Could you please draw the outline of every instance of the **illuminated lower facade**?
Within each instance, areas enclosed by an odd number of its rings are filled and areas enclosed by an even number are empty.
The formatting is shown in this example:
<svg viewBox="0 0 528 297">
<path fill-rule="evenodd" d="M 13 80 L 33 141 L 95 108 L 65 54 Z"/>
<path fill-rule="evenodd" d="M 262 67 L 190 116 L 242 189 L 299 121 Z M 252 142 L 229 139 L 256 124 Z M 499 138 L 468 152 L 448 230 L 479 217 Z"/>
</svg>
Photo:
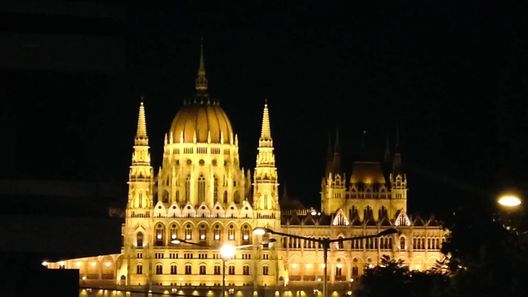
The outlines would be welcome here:
<svg viewBox="0 0 528 297">
<path fill-rule="evenodd" d="M 278 181 L 268 107 L 264 107 L 256 164 L 253 172 L 244 170 L 239 163 L 238 139 L 227 116 L 216 100 L 209 97 L 202 54 L 196 84 L 196 96 L 186 102 L 176 115 L 164 140 L 163 162 L 156 174 L 151 166 L 144 106 L 141 102 L 130 170 L 128 199 L 122 231 L 123 246 L 120 254 L 106 255 L 47 263 L 48 268 L 80 269 L 81 295 L 138 295 L 145 296 L 145 292 L 202 296 L 222 296 L 222 291 L 232 296 L 316 296 L 321 294 L 323 282 L 323 249 L 317 242 L 284 236 L 256 235 L 252 232 L 255 227 L 263 227 L 289 234 L 312 238 L 344 238 L 376 234 L 385 229 L 396 227 L 401 233 L 381 237 L 335 243 L 329 249 L 327 282 L 330 295 L 343 295 L 368 268 L 378 265 L 382 256 L 403 260 L 412 269 L 427 270 L 444 257 L 440 250 L 446 231 L 432 219 L 424 220 L 407 215 L 407 179 L 401 168 L 399 152 L 395 152 L 390 168 L 379 162 L 356 161 L 349 180 L 341 169 L 338 145 L 329 154 L 327 169 L 321 183 L 321 211 L 310 208 L 289 209 L 279 204 Z M 234 258 L 224 259 L 219 250 L 224 243 L 236 246 Z"/>
</svg>

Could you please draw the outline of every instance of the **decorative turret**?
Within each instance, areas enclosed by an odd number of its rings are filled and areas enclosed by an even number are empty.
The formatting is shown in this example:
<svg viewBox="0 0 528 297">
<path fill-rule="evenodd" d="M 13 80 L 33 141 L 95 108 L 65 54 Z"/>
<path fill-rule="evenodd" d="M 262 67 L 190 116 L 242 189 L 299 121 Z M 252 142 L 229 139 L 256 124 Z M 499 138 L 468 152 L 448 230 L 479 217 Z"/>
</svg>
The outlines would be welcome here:
<svg viewBox="0 0 528 297">
<path fill-rule="evenodd" d="M 399 128 L 396 131 L 396 140 L 395 144 L 392 171 L 389 176 L 391 188 L 391 196 L 392 200 L 393 208 L 400 210 L 401 209 L 407 211 L 406 207 L 407 193 L 407 180 L 406 175 L 403 171 L 402 166 L 402 160 L 400 151 L 399 132 Z"/>
<path fill-rule="evenodd" d="M 196 80 L 196 84 L 195 88 L 197 92 L 197 94 L 202 95 L 207 95 L 208 87 L 208 81 L 206 77 L 203 48 L 203 40 L 202 38 L 200 56 L 200 60 L 198 72 Z"/>
<path fill-rule="evenodd" d="M 280 207 L 278 201 L 278 183 L 277 170 L 275 166 L 275 156 L 273 152 L 273 141 L 271 135 L 268 106 L 265 103 L 263 114 L 261 135 L 259 141 L 258 153 L 256 160 L 256 167 L 254 173 L 254 206 L 260 226 L 267 226 L 271 228 L 280 228 Z"/>
<path fill-rule="evenodd" d="M 342 207 L 345 203 L 346 181 L 345 175 L 342 170 L 341 161 L 341 151 L 339 141 L 339 130 L 336 130 L 336 137 L 333 152 L 328 158 L 327 171 L 322 183 L 322 193 L 321 191 L 322 198 L 321 202 L 322 202 L 321 208 L 324 213 L 329 214 Z"/>
<path fill-rule="evenodd" d="M 153 170 L 150 157 L 146 124 L 145 112 L 143 100 L 140 105 L 138 119 L 137 130 L 134 142 L 133 152 L 129 175 L 129 196 L 127 209 L 149 209 L 152 205 L 152 191 Z"/>
</svg>

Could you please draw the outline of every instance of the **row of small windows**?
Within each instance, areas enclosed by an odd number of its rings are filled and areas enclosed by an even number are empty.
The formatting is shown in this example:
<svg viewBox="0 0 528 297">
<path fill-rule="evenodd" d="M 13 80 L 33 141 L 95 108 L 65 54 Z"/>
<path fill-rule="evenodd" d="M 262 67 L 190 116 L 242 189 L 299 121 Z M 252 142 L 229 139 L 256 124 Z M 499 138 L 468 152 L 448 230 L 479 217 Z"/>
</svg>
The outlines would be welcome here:
<svg viewBox="0 0 528 297">
<path fill-rule="evenodd" d="M 378 238 L 370 238 L 350 240 L 350 249 L 393 249 L 393 237 L 380 237 Z M 286 249 L 322 249 L 322 245 L 320 242 L 295 238 L 285 238 L 282 239 L 282 247 Z M 442 242 L 440 238 L 435 237 L 433 238 L 413 238 L 413 249 L 419 250 L 420 249 L 433 249 L 435 250 L 440 249 Z M 400 250 L 404 250 L 407 248 L 406 237 L 400 237 L 398 246 Z M 337 249 L 345 249 L 345 241 L 337 241 L 335 247 Z M 321 237 L 316 240 L 320 241 Z"/>
<path fill-rule="evenodd" d="M 363 220 L 367 220 L 374 219 L 372 207 L 368 206 L 366 206 L 363 210 Z M 388 211 L 383 205 L 378 211 L 378 220 L 384 219 L 384 218 L 388 219 Z M 359 214 L 358 208 L 354 206 L 353 207 L 349 209 L 349 217 L 350 219 L 357 218 L 359 217 L 358 212 Z"/>
<path fill-rule="evenodd" d="M 155 269 L 155 274 L 160 275 L 164 274 L 164 266 L 161 264 L 156 264 Z M 188 264 L 184 266 L 184 274 L 188 275 L 192 275 L 193 273 L 192 269 L 192 265 Z M 227 274 L 231 275 L 235 275 L 237 271 L 235 265 L 229 265 L 227 270 Z M 250 275 L 250 269 L 249 265 L 242 265 L 241 275 Z M 213 275 L 222 275 L 221 265 L 214 265 L 213 270 Z M 171 264 L 169 268 L 169 272 L 173 275 L 178 274 L 178 269 L 177 265 Z M 200 275 L 207 275 L 207 265 L 200 265 L 198 271 Z M 136 274 L 143 274 L 143 265 L 139 263 L 136 267 Z M 269 266 L 262 266 L 262 275 L 269 275 Z"/>
<path fill-rule="evenodd" d="M 174 200 L 177 203 L 185 203 L 190 201 L 191 185 L 191 179 L 188 175 L 185 180 L 184 191 L 184 200 L 180 202 L 180 191 L 176 190 Z M 200 175 L 197 180 L 197 190 L 198 204 L 205 202 L 206 194 L 206 180 L 204 176 Z M 215 203 L 220 201 L 219 193 L 218 188 L 218 178 L 214 176 L 213 183 L 213 199 Z M 170 197 L 168 190 L 164 190 L 160 200 L 164 203 L 169 203 Z M 233 195 L 235 204 L 241 203 L 241 198 L 239 192 L 235 191 Z M 228 203 L 228 191 L 223 192 L 222 200 L 224 204 Z M 237 185 L 236 181 L 233 181 L 233 187 L 236 187 Z M 227 187 L 227 184 L 224 184 L 224 187 Z M 167 180 L 167 186 L 168 184 L 168 178 Z"/>
<path fill-rule="evenodd" d="M 172 224 L 169 231 L 169 236 L 167 236 L 166 227 L 162 223 L 158 223 L 155 227 L 154 234 L 155 232 L 154 246 L 164 246 L 170 244 L 178 244 L 171 241 L 178 239 L 178 229 L 176 224 Z M 212 235 L 212 240 L 217 241 L 221 241 L 224 234 L 224 228 L 219 224 L 215 224 L 212 228 L 212 233 L 206 224 L 200 224 L 198 230 L 198 240 L 203 242 L 209 240 L 208 235 Z M 236 238 L 237 232 L 240 237 L 240 241 L 243 243 L 250 243 L 251 239 L 251 228 L 246 224 L 242 226 L 238 232 L 232 223 L 226 229 L 227 240 L 234 241 Z M 194 226 L 190 223 L 185 225 L 185 228 L 183 234 L 185 240 L 194 240 L 195 232 Z M 136 247 L 143 247 L 143 240 L 144 236 L 142 232 L 138 232 L 136 236 Z M 167 237 L 171 238 L 167 243 Z"/>
<path fill-rule="evenodd" d="M 183 259 L 193 259 L 195 254 L 191 253 L 183 253 Z M 168 253 L 169 259 L 179 259 L 179 254 L 177 253 Z M 165 258 L 165 254 L 163 253 L 154 253 L 155 259 L 163 259 Z M 208 259 L 209 255 L 206 253 L 198 253 L 198 259 Z M 252 258 L 251 254 L 249 254 L 243 253 L 245 254 L 241 254 L 241 259 L 248 260 Z M 213 253 L 212 255 L 212 259 L 221 259 L 221 255 L 217 253 Z M 136 256 L 139 260 L 143 258 L 143 253 L 137 253 Z M 267 254 L 264 254 L 264 259 L 268 259 Z M 232 258 L 234 259 L 237 257 L 235 256 Z"/>
</svg>

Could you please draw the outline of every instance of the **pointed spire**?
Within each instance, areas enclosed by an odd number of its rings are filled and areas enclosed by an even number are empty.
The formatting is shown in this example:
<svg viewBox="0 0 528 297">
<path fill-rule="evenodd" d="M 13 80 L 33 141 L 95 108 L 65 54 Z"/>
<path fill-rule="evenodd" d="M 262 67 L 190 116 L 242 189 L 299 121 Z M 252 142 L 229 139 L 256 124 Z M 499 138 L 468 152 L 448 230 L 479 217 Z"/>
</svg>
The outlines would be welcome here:
<svg viewBox="0 0 528 297">
<path fill-rule="evenodd" d="M 196 81 L 196 85 L 195 88 L 198 93 L 206 94 L 207 92 L 208 86 L 208 82 L 206 76 L 205 66 L 204 59 L 203 41 L 203 37 L 202 36 L 201 42 L 200 59 L 198 72 Z"/>
<path fill-rule="evenodd" d="M 328 176 L 329 174 L 332 170 L 333 152 L 332 147 L 331 138 L 332 137 L 328 136 L 328 140 L 327 157 L 327 162 L 325 172 L 325 176 Z"/>
<path fill-rule="evenodd" d="M 340 152 L 339 135 L 339 130 L 340 129 L 336 128 L 336 137 L 334 147 L 333 159 L 332 164 L 332 170 L 334 174 L 341 174 L 341 156 Z"/>
<path fill-rule="evenodd" d="M 139 111 L 138 119 L 137 130 L 135 138 L 135 145 L 148 145 L 148 139 L 146 125 L 145 109 L 144 108 L 143 97 L 141 97 L 141 101 Z"/>
<path fill-rule="evenodd" d="M 395 145 L 393 163 L 393 174 L 396 174 L 394 175 L 401 173 L 402 169 L 402 160 L 400 150 L 399 130 L 399 127 L 397 127 L 396 130 L 396 140 Z"/>
<path fill-rule="evenodd" d="M 267 103 L 265 103 L 264 108 L 262 122 L 262 126 L 261 135 L 259 141 L 262 144 L 259 146 L 263 146 L 262 143 L 265 142 L 270 142 L 272 141 L 271 134 L 269 117 L 269 113 Z"/>
<path fill-rule="evenodd" d="M 364 161 L 367 159 L 366 142 L 367 134 L 367 130 L 363 129 L 365 130 L 362 130 L 361 140 L 361 144 L 359 158 Z"/>
<path fill-rule="evenodd" d="M 391 160 L 390 159 L 389 137 L 390 136 L 386 135 L 385 146 L 384 158 L 384 162 L 387 163 Z"/>
</svg>

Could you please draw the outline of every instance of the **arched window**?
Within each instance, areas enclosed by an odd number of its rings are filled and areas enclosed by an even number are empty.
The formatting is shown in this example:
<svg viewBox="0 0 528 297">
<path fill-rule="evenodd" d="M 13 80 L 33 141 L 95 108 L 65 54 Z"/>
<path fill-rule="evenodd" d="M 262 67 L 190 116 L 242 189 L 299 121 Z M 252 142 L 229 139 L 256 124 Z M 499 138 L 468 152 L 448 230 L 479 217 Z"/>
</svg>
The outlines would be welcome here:
<svg viewBox="0 0 528 297">
<path fill-rule="evenodd" d="M 176 239 L 177 239 L 177 226 L 176 224 L 172 224 L 170 230 L 171 238 L 171 242 Z"/>
<path fill-rule="evenodd" d="M 205 224 L 201 224 L 200 226 L 199 233 L 199 240 L 201 241 L 205 241 L 206 239 L 206 230 L 207 232 Z"/>
<path fill-rule="evenodd" d="M 248 226 L 249 225 L 244 225 L 241 232 L 242 236 L 242 241 L 244 244 L 248 244 L 250 240 L 250 230 Z"/>
<path fill-rule="evenodd" d="M 192 228 L 191 224 L 187 224 L 185 228 L 185 240 L 192 240 Z"/>
<path fill-rule="evenodd" d="M 352 269 L 352 276 L 358 276 L 359 274 L 359 268 L 357 266 L 353 266 Z"/>
<path fill-rule="evenodd" d="M 216 224 L 214 227 L 213 234 L 214 232 L 213 237 L 213 238 L 216 242 L 217 241 L 221 240 L 221 229 L 219 224 Z"/>
<path fill-rule="evenodd" d="M 378 215 L 378 217 L 381 221 L 381 219 L 388 218 L 388 214 L 387 210 L 383 205 L 379 210 Z"/>
<path fill-rule="evenodd" d="M 164 232 L 164 227 L 162 224 L 158 224 L 156 225 L 155 236 L 155 244 L 156 246 L 160 246 L 164 245 Z"/>
<path fill-rule="evenodd" d="M 177 190 L 175 194 L 175 199 L 176 203 L 179 203 L 180 202 L 179 191 Z"/>
<path fill-rule="evenodd" d="M 198 179 L 198 202 L 199 204 L 205 201 L 205 177 L 202 175 L 200 175 Z"/>
<path fill-rule="evenodd" d="M 169 192 L 166 190 L 164 190 L 162 197 L 162 202 L 164 203 L 168 203 L 169 201 Z"/>
<path fill-rule="evenodd" d="M 227 204 L 228 200 L 227 193 L 227 191 L 224 191 L 223 198 L 223 203 L 226 204 Z"/>
<path fill-rule="evenodd" d="M 218 179 L 215 175 L 214 177 L 213 188 L 213 198 L 215 204 L 218 200 Z"/>
<path fill-rule="evenodd" d="M 138 195 L 138 208 L 141 208 L 143 203 L 142 202 L 143 198 L 142 196 L 142 192 L 139 192 Z"/>
<path fill-rule="evenodd" d="M 344 242 L 342 240 L 338 240 L 337 243 L 337 248 L 339 249 L 343 249 L 344 247 Z M 341 239 L 344 237 L 342 236 L 337 237 L 340 239 Z"/>
<path fill-rule="evenodd" d="M 264 194 L 263 201 L 263 209 L 268 209 L 268 198 L 267 194 Z"/>
<path fill-rule="evenodd" d="M 235 240 L 235 230 L 233 225 L 231 224 L 228 229 L 228 240 Z"/>
<path fill-rule="evenodd" d="M 357 218 L 358 214 L 358 211 L 356 207 L 355 206 L 351 206 L 353 207 L 349 210 L 349 216 L 351 221 L 353 218 Z"/>
<path fill-rule="evenodd" d="M 404 237 L 401 237 L 400 240 L 400 250 L 405 250 L 406 246 L 406 241 Z"/>
<path fill-rule="evenodd" d="M 190 200 L 190 175 L 186 177 L 185 186 L 185 202 L 189 202 Z"/>
<path fill-rule="evenodd" d="M 241 203 L 240 202 L 240 195 L 238 191 L 235 191 L 234 196 L 234 202 L 237 204 Z"/>
<path fill-rule="evenodd" d="M 144 237 L 142 232 L 138 232 L 136 236 L 136 243 L 137 247 L 141 248 L 142 246 L 143 248 L 143 239 Z"/>
<path fill-rule="evenodd" d="M 369 206 L 367 206 L 364 210 L 364 219 L 365 221 L 371 219 L 372 217 L 372 208 Z"/>
</svg>

